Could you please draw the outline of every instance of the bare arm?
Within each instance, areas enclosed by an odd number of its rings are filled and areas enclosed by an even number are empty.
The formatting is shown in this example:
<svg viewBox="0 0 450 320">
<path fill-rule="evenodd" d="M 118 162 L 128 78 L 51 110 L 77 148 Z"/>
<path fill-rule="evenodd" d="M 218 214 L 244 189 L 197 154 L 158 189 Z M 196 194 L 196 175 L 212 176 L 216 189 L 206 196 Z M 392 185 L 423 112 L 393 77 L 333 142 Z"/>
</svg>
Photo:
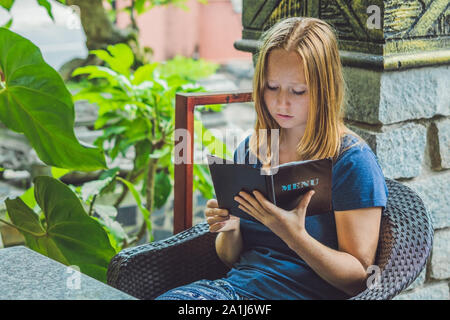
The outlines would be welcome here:
<svg viewBox="0 0 450 320">
<path fill-rule="evenodd" d="M 362 291 L 366 288 L 367 268 L 374 263 L 378 240 L 381 215 L 381 207 L 374 207 L 345 211 L 335 212 L 336 227 L 339 246 L 338 250 L 331 249 L 313 238 L 304 231 L 299 233 L 289 241 L 288 245 L 319 275 L 328 282 L 351 296 L 355 295 Z"/>
<path fill-rule="evenodd" d="M 216 199 L 210 199 L 206 205 L 207 207 L 205 211 L 206 220 L 210 227 L 210 232 L 218 232 L 215 244 L 216 251 L 221 261 L 225 264 L 230 267 L 238 260 L 242 249 L 242 238 L 240 230 L 240 218 L 230 215 L 227 210 L 218 208 L 218 204 Z"/>
<path fill-rule="evenodd" d="M 242 238 L 241 234 L 240 229 L 230 231 L 225 231 L 219 232 L 215 243 L 216 251 L 219 257 L 224 264 L 230 267 L 239 259 L 242 249 Z"/>
<path fill-rule="evenodd" d="M 366 271 L 368 266 L 374 263 L 378 240 L 381 217 L 381 207 L 375 207 L 335 212 L 336 227 L 338 242 L 338 250 L 327 247 L 309 235 L 305 228 L 305 220 L 306 210 L 314 191 L 308 192 L 303 198 L 295 209 L 287 211 L 276 206 L 269 201 L 259 192 L 255 190 L 254 197 L 245 192 L 241 192 L 235 199 L 240 203 L 239 208 L 250 214 L 270 229 L 276 234 L 311 267 L 314 271 L 326 281 L 349 295 L 354 296 L 365 288 L 367 276 Z"/>
</svg>

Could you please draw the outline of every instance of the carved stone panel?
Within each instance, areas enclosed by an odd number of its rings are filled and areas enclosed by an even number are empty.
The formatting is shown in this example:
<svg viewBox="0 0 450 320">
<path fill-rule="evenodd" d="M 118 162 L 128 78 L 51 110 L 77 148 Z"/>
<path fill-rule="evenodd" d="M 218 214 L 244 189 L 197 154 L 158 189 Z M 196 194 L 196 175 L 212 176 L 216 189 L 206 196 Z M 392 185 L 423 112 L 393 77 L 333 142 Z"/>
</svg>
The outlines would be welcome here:
<svg viewBox="0 0 450 320">
<path fill-rule="evenodd" d="M 281 19 L 294 16 L 304 16 L 317 17 L 330 23 L 336 30 L 339 39 L 340 49 L 350 51 L 371 54 L 384 55 L 421 52 L 446 49 L 450 49 L 450 2 L 446 0 L 302 0 L 295 1 L 290 0 L 244 0 L 243 7 L 243 40 L 258 40 L 264 31 L 272 26 Z M 237 48 L 245 50 L 243 44 L 236 44 Z"/>
</svg>

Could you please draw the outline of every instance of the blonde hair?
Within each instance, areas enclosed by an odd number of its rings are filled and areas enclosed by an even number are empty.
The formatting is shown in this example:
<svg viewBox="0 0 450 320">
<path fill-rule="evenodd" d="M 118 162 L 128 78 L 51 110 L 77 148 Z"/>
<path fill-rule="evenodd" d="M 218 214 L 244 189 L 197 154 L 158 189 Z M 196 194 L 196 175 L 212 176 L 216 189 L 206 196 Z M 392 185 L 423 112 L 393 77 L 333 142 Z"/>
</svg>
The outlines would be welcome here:
<svg viewBox="0 0 450 320">
<path fill-rule="evenodd" d="M 256 136 L 252 135 L 249 145 L 250 150 L 259 157 L 264 166 L 271 163 L 271 138 L 270 129 L 280 129 L 280 140 L 283 140 L 283 131 L 270 114 L 264 101 L 264 91 L 266 87 L 266 72 L 268 57 L 272 49 L 280 49 L 297 52 L 302 59 L 306 82 L 310 96 L 310 102 L 307 122 L 305 132 L 297 146 L 298 160 L 319 159 L 330 157 L 337 158 L 341 144 L 341 137 L 347 133 L 351 133 L 360 138 L 343 124 L 343 108 L 345 96 L 345 85 L 335 31 L 330 25 L 320 19 L 305 17 L 292 17 L 280 21 L 264 33 L 255 69 L 253 84 L 253 96 L 257 118 L 255 126 Z M 267 154 L 258 154 L 264 144 Z M 264 135 L 260 135 L 261 128 Z"/>
</svg>

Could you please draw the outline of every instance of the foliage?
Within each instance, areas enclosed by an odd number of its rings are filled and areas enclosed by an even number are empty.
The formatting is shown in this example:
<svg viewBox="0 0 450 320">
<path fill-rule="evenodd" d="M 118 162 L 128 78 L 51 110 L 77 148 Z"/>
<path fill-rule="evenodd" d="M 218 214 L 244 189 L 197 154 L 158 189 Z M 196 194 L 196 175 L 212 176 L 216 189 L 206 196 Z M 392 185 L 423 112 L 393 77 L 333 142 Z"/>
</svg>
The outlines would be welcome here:
<svg viewBox="0 0 450 320">
<path fill-rule="evenodd" d="M 103 134 L 94 143 L 101 148 L 114 160 L 120 153 L 124 157 L 130 148 L 134 148 L 134 165 L 126 180 L 133 184 L 143 181 L 141 192 L 146 198 L 146 209 L 151 212 L 153 203 L 157 209 L 165 204 L 172 189 L 173 181 L 173 138 L 175 115 L 174 100 L 176 92 L 188 92 L 199 91 L 203 88 L 195 84 L 196 80 L 214 73 L 218 66 L 201 60 L 197 61 L 179 56 L 164 63 L 152 63 L 139 67 L 134 73 L 129 69 L 133 64 L 133 53 L 126 44 L 117 44 L 105 50 L 95 50 L 91 52 L 107 63 L 110 67 L 98 66 L 88 66 L 79 68 L 74 71 L 74 76 L 87 75 L 92 81 L 92 85 L 83 89 L 73 97 L 78 100 L 84 99 L 99 106 L 99 115 L 95 125 L 95 129 L 103 129 Z M 212 184 L 208 178 L 207 170 L 197 168 L 198 164 L 193 164 L 199 176 L 195 185 L 206 197 L 212 197 Z M 201 124 L 197 115 L 196 125 L 200 133 L 206 134 L 210 132 Z M 156 179 L 154 197 L 150 199 L 148 189 L 153 183 L 149 178 Z M 214 143 L 225 147 L 211 136 Z M 154 174 L 150 171 L 151 166 L 155 170 Z M 198 144 L 203 139 L 199 135 Z"/>
<path fill-rule="evenodd" d="M 99 116 L 95 128 L 103 130 L 103 134 L 95 143 L 99 148 L 83 147 L 74 135 L 74 108 L 72 98 L 57 72 L 46 64 L 38 48 L 29 41 L 4 28 L 0 28 L 0 120 L 9 128 L 26 136 L 41 160 L 52 167 L 52 177 L 36 177 L 33 186 L 19 198 L 5 200 L 10 221 L 0 221 L 18 229 L 25 237 L 27 246 L 65 264 L 79 266 L 82 272 L 105 282 L 107 266 L 112 256 L 124 247 L 137 241 L 144 231 L 152 229 L 150 216 L 154 206 L 158 208 L 164 205 L 172 189 L 173 179 L 174 101 L 175 93 L 180 91 L 187 92 L 203 90 L 194 81 L 215 71 L 216 67 L 203 61 L 196 61 L 179 57 L 165 63 L 152 63 L 131 71 L 134 58 L 129 46 L 122 44 L 108 47 L 108 51 L 100 50 L 92 52 L 106 62 L 110 67 L 88 66 L 76 70 L 75 75 L 88 74 L 89 86 L 81 90 L 75 98 L 95 102 L 99 107 Z M 144 223 L 138 235 L 130 240 L 120 224 L 115 221 L 117 210 L 114 206 L 95 203 L 98 197 L 114 190 L 117 180 L 124 186 L 123 191 L 130 190 L 144 218 Z M 119 177 L 119 168 L 111 168 L 102 172 L 99 179 L 80 186 L 67 186 L 58 179 L 72 170 L 88 171 L 106 168 L 104 152 L 113 159 L 120 154 L 124 155 L 130 150 L 134 150 L 134 166 L 125 179 Z M 212 197 L 212 184 L 205 165 L 194 165 L 195 186 L 207 197 Z M 201 143 L 204 133 L 213 139 L 207 147 L 211 153 L 223 156 L 225 146 L 204 129 L 196 113 L 197 143 Z M 145 202 L 140 198 L 145 194 Z"/>
<path fill-rule="evenodd" d="M 54 19 L 54 15 L 53 17 L 51 3 L 47 0 L 36 0 L 38 5 L 43 7 L 47 12 L 47 13 L 53 21 Z M 8 11 L 9 12 L 14 4 L 15 0 L 0 0 L 0 7 L 2 7 Z M 1 26 L 2 27 L 8 28 L 11 26 L 13 21 L 11 17 L 5 25 Z M 57 0 L 61 3 L 65 4 L 66 0 Z"/>
<path fill-rule="evenodd" d="M 13 200 L 7 199 L 5 202 L 9 215 L 14 227 L 20 230 L 24 236 L 28 247 L 67 265 L 77 265 L 82 272 L 102 281 L 106 282 L 106 272 L 109 262 L 116 252 L 110 243 L 107 234 L 99 223 L 88 216 L 76 195 L 63 183 L 51 177 L 36 177 L 34 182 L 35 198 L 43 213 L 43 220 L 19 198 Z"/>
<path fill-rule="evenodd" d="M 81 145 L 75 136 L 73 128 L 75 115 L 72 98 L 58 73 L 45 62 L 38 47 L 28 40 L 4 28 L 0 28 L 0 71 L 4 76 L 4 82 L 0 84 L 0 119 L 9 129 L 24 134 L 42 161 L 51 166 L 59 167 L 77 170 L 89 171 L 106 168 L 105 158 L 100 149 Z"/>
</svg>

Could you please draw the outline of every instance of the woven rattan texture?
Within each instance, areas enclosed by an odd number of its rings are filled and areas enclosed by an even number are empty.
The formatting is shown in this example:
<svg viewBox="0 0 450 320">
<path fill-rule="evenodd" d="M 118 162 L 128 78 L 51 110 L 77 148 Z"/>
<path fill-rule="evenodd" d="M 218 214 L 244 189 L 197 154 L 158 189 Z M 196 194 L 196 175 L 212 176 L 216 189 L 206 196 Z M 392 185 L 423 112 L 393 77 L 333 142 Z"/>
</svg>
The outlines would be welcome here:
<svg viewBox="0 0 450 320">
<path fill-rule="evenodd" d="M 201 279 L 215 279 L 224 276 L 228 268 L 219 259 L 215 251 L 214 241 L 216 235 L 208 232 L 208 227 L 207 223 L 202 223 L 169 238 L 161 241 L 123 250 L 113 258 L 109 265 L 107 277 L 109 284 L 140 299 L 152 299 L 172 288 Z M 433 235 L 433 228 L 430 215 L 425 208 L 422 201 L 414 191 L 398 182 L 386 178 L 389 194 L 388 202 L 383 214 L 376 263 L 380 271 L 377 282 L 369 281 L 372 286 L 351 299 L 391 299 L 411 284 L 417 277 L 426 264 L 432 247 Z M 375 279 L 375 273 L 368 278 Z"/>
<path fill-rule="evenodd" d="M 153 299 L 169 289 L 201 279 L 214 279 L 224 276 L 228 268 L 221 262 L 216 253 L 214 243 L 216 234 L 209 233 L 207 223 L 202 223 L 167 239 L 123 250 L 112 259 L 108 268 L 107 279 L 109 284 L 139 299 Z"/>
</svg>

